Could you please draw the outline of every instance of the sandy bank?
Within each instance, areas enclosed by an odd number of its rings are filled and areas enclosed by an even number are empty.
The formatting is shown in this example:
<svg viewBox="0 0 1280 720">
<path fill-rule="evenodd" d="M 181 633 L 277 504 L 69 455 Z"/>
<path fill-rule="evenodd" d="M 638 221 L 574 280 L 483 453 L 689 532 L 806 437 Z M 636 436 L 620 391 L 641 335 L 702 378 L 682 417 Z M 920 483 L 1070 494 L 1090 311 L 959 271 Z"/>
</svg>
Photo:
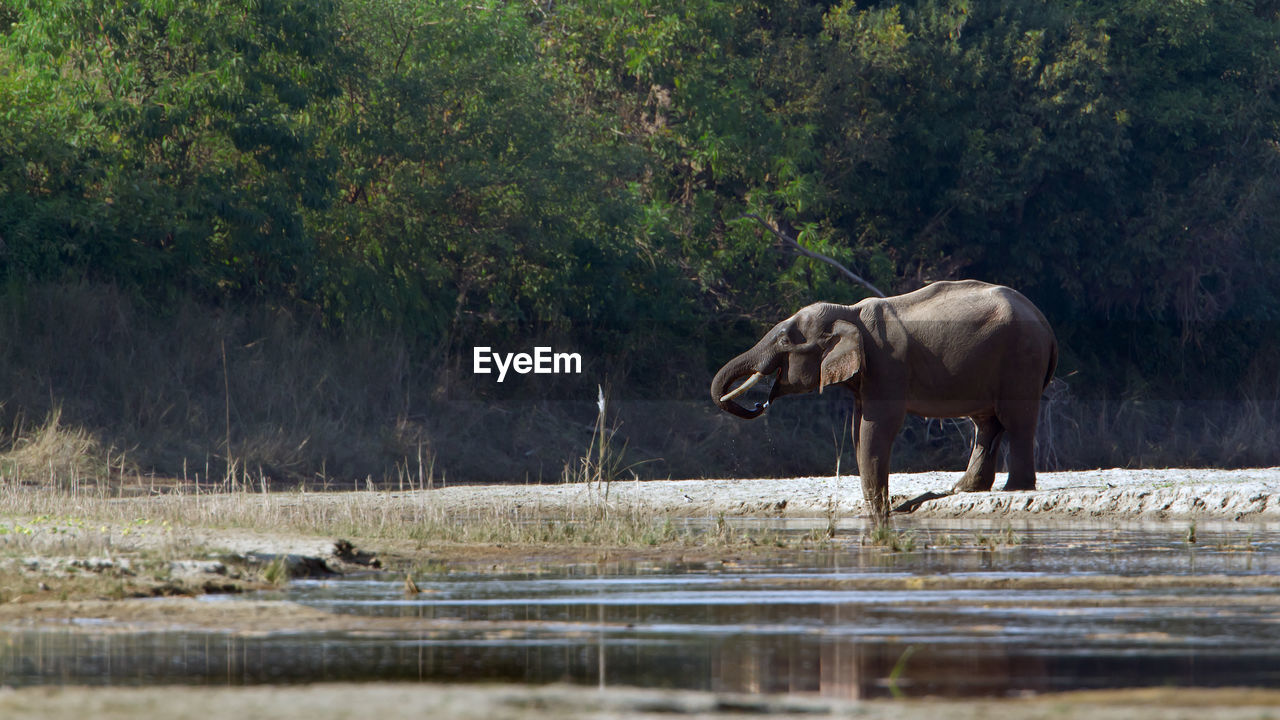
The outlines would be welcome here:
<svg viewBox="0 0 1280 720">
<path fill-rule="evenodd" d="M 1277 691 L 1238 689 L 1204 690 L 1163 688 L 1070 693 L 1004 700 L 855 701 L 804 696 L 742 696 L 700 692 L 591 688 L 556 685 L 546 687 L 383 684 L 356 685 L 314 685 L 302 687 L 191 688 L 185 687 L 131 688 L 36 688 L 0 691 L 0 716 L 14 720 L 159 717 L 210 720 L 264 717 L 313 720 L 359 717 L 395 718 L 446 717 L 460 720 L 639 719 L 694 717 L 715 720 L 746 717 L 795 718 L 853 718 L 907 720 L 944 717 L 960 720 L 1030 718 L 1108 720 L 1158 718 L 1162 720 L 1276 718 Z"/>
<path fill-rule="evenodd" d="M 1053 516 L 1062 518 L 1280 520 L 1280 468 L 1238 470 L 1171 469 L 1141 470 L 1120 469 L 1039 473 L 1037 491 L 965 493 L 925 500 L 913 512 L 920 517 L 978 517 Z M 860 480 L 855 476 L 772 479 L 653 481 L 618 481 L 605 488 L 583 485 L 507 485 L 450 487 L 419 493 L 392 494 L 408 502 L 424 502 L 457 511 L 506 506 L 529 512 L 557 513 L 597 507 L 600 503 L 642 507 L 683 516 L 728 515 L 769 515 L 785 517 L 822 516 L 833 510 L 845 517 L 863 512 Z M 891 475 L 890 490 L 895 505 L 926 493 L 946 493 L 960 476 L 956 471 Z M 997 489 L 1003 484 L 1003 474 L 997 478 Z"/>
</svg>

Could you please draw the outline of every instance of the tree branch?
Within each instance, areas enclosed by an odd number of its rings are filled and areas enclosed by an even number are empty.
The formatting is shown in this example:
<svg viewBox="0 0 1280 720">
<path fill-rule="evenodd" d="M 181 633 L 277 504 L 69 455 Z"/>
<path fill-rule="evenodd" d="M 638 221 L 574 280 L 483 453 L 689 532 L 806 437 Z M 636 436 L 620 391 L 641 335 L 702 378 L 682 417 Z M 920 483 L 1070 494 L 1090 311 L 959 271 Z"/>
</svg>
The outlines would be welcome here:
<svg viewBox="0 0 1280 720">
<path fill-rule="evenodd" d="M 766 221 L 758 215 L 753 213 L 748 213 L 733 219 L 735 220 L 750 219 L 755 220 L 771 232 L 785 244 L 805 256 L 828 263 L 836 268 L 850 280 L 863 287 L 876 296 L 881 298 L 886 297 L 879 289 L 835 259 L 808 249 L 799 244 L 797 240 L 784 233 Z"/>
</svg>

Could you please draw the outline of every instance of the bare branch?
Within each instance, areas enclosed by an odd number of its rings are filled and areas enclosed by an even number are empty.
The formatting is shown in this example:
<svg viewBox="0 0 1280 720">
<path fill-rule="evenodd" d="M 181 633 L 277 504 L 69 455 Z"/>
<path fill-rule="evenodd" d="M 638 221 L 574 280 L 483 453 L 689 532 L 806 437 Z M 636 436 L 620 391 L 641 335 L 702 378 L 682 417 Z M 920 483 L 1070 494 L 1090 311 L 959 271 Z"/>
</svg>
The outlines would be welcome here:
<svg viewBox="0 0 1280 720">
<path fill-rule="evenodd" d="M 805 256 L 828 263 L 836 268 L 850 280 L 860 285 L 876 296 L 881 298 L 886 297 L 884 293 L 866 280 L 836 260 L 827 256 L 808 249 L 799 244 L 797 240 L 784 233 L 766 221 L 758 215 L 753 213 L 748 213 L 733 219 L 735 220 L 750 219 L 755 220 L 771 232 L 785 244 Z"/>
</svg>

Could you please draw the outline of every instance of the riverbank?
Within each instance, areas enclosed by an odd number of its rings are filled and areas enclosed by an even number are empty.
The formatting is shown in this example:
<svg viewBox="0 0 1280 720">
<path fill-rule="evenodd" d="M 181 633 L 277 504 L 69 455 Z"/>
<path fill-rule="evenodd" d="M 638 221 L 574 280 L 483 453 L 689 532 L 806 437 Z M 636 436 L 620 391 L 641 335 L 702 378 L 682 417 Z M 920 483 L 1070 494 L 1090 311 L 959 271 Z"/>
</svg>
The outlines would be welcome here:
<svg viewBox="0 0 1280 720">
<path fill-rule="evenodd" d="M 828 541 L 837 534 L 860 536 L 868 533 L 857 477 L 659 481 L 537 485 L 470 485 L 431 489 L 330 492 L 198 492 L 178 486 L 141 496 L 98 490 L 69 493 L 37 486 L 8 486 L 0 496 L 0 603 L 82 600 L 237 592 L 277 584 L 296 577 L 385 569 L 409 573 L 427 567 L 520 565 L 534 559 L 593 562 L 608 558 L 677 558 L 698 562 L 730 554 L 748 557 L 798 549 Z M 1040 473 L 1038 491 L 943 494 L 956 479 L 957 473 L 895 474 L 889 482 L 894 505 L 908 510 L 893 514 L 894 531 L 861 541 L 896 548 L 903 528 L 932 519 L 994 524 L 1017 522 L 1090 523 L 1175 522 L 1182 533 L 1210 523 L 1245 528 L 1280 521 L 1280 468 L 1246 470 L 1110 470 Z M 807 532 L 780 533 L 766 524 L 739 530 L 735 518 L 813 519 Z"/>
<path fill-rule="evenodd" d="M 9 647 L 23 663 L 33 638 L 154 637 L 168 633 L 207 635 L 224 644 L 263 638 L 356 637 L 364 639 L 480 637 L 502 642 L 547 630 L 539 618 L 474 616 L 455 612 L 344 613 L 297 600 L 290 578 L 350 576 L 357 583 L 373 578 L 394 603 L 427 607 L 453 588 L 480 578 L 556 577 L 583 572 L 593 577 L 655 576 L 672 572 L 728 582 L 735 592 L 884 594 L 925 608 L 936 597 L 982 596 L 982 613 L 1023 613 L 1029 601 L 1046 618 L 1096 612 L 1101 595 L 1128 606 L 1126 613 L 1200 617 L 1273 610 L 1277 472 L 1273 469 L 1231 472 L 1176 470 L 1041 474 L 1041 489 L 1031 493 L 979 493 L 922 500 L 880 532 L 861 515 L 856 477 L 459 487 L 326 493 L 196 493 L 178 486 L 141 496 L 8 486 L 0 494 L 0 637 L 27 638 Z M 7 717 L 134 717 L 146 714 L 207 719 L 268 713 L 277 717 L 338 718 L 355 710 L 390 718 L 431 708 L 462 708 L 450 716 L 540 720 L 553 717 L 636 718 L 687 716 L 721 718 L 745 711 L 775 717 L 1089 717 L 1262 717 L 1278 700 L 1261 690 L 1157 690 L 1056 694 L 975 701 L 852 701 L 806 694 L 780 696 L 524 685 L 472 686 L 375 684 L 257 688 L 34 688 L 0 691 L 0 715 Z M 894 475 L 894 500 L 907 501 L 949 486 L 955 474 Z M 899 568 L 905 571 L 841 579 L 804 573 L 783 577 L 760 568 Z M 1128 635 L 1111 632 L 1097 642 L 1173 643 L 1178 639 L 1139 629 Z M 626 636 L 635 622 L 589 616 L 582 627 Z M 968 626 L 981 637 L 1002 631 L 998 621 Z M 868 678 L 885 677 L 890 667 L 867 667 Z"/>
</svg>

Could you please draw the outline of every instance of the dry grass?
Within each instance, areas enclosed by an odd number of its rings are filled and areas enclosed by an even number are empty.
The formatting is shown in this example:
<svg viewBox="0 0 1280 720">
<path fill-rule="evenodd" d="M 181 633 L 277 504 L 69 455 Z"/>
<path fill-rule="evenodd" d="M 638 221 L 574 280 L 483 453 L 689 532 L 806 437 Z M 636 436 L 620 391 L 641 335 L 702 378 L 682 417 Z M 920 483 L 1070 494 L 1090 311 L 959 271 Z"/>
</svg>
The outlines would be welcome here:
<svg viewBox="0 0 1280 720">
<path fill-rule="evenodd" d="M 41 482 L 76 489 L 82 481 L 111 476 L 110 454 L 104 452 L 94 436 L 81 428 L 67 428 L 62 425 L 60 408 L 54 407 L 40 427 L 28 435 L 19 434 L 11 444 L 11 450 L 0 457 L 0 477 L 8 478 L 12 482 Z M 119 461 L 123 467 L 124 458 L 120 456 Z"/>
<path fill-rule="evenodd" d="M 586 511 L 572 510 L 564 517 L 550 517 L 512 503 L 485 506 L 459 513 L 432 504 L 430 489 L 444 484 L 420 458 L 416 468 L 401 466 L 396 482 L 343 493 L 309 493 L 304 485 L 294 490 L 271 491 L 267 476 L 228 472 L 227 481 L 210 486 L 195 482 L 169 482 L 157 485 L 154 478 L 126 475 L 123 463 L 118 474 L 93 472 L 101 447 L 83 432 L 62 427 L 57 411 L 29 438 L 20 438 L 0 460 L 6 480 L 0 487 L 0 542 L 20 550 L 36 529 L 63 542 L 73 537 L 92 546 L 88 550 L 109 550 L 114 532 L 122 539 L 148 525 L 154 528 L 231 528 L 296 535 L 463 544 L 521 544 L 632 547 L 694 542 L 695 533 L 679 530 L 672 518 L 644 508 L 618 507 L 608 502 L 609 486 L 623 469 L 620 451 L 608 441 L 613 431 L 606 426 L 606 404 L 601 390 L 596 427 L 581 459 L 566 466 L 564 481 L 586 482 L 595 501 Z M 82 555 L 87 548 L 62 548 Z"/>
<path fill-rule="evenodd" d="M 313 321 L 264 308 L 227 310 L 178 301 L 162 318 L 140 311 L 122 292 L 99 284 L 22 287 L 0 300 L 0 376 L 5 379 L 0 414 L 0 476 L 5 482 L 57 482 L 66 488 L 105 483 L 118 486 L 136 475 L 152 473 L 210 487 L 252 482 L 255 488 L 422 487 L 425 482 L 535 482 L 616 476 L 667 477 L 790 476 L 848 471 L 856 465 L 849 437 L 850 396 L 837 392 L 780 401 L 764 419 L 747 424 L 718 411 L 703 397 L 704 369 L 692 366 L 674 389 L 664 380 L 615 377 L 606 428 L 596 408 L 597 382 L 611 375 L 600 359 L 590 359 L 584 375 L 495 382 L 473 378 L 464 360 L 417 355 L 406 338 L 357 330 L 330 333 Z M 1184 405 L 1166 390 L 1137 382 L 1118 398 L 1085 398 L 1080 388 L 1067 387 L 1052 402 L 1041 439 L 1045 469 L 1148 466 L 1262 467 L 1280 463 L 1280 382 L 1260 372 L 1256 380 L 1243 382 L 1242 399 Z M 894 471 L 963 469 L 970 440 L 966 422 L 912 420 L 894 445 Z M 610 466 L 583 449 L 607 447 Z"/>
<path fill-rule="evenodd" d="M 611 374 L 596 357 L 583 375 L 510 378 L 500 387 L 489 376 L 473 377 L 468 363 L 415 349 L 403 336 L 355 329 L 328 331 L 310 319 L 265 308 L 218 309 L 180 300 L 161 318 L 146 313 L 113 287 L 89 284 L 31 286 L 0 299 L 0 375 L 5 381 L 0 403 L 0 452 L 10 455 L 56 417 L 63 432 L 80 432 L 93 443 L 84 453 L 95 460 L 80 469 L 82 479 L 107 480 L 124 459 L 126 469 L 207 484 L 263 478 L 273 487 L 347 487 L 406 482 L 431 473 L 441 482 L 557 481 L 597 434 L 596 385 Z M 756 473 L 794 474 L 797 457 L 829 457 L 829 453 L 780 454 L 755 439 L 761 428 L 736 421 L 699 398 L 694 401 L 615 381 L 607 440 L 627 449 L 625 465 L 646 477 L 728 474 L 749 468 Z M 22 460 L 23 479 L 48 470 Z M 14 466 L 0 472 L 12 479 Z"/>
<path fill-rule="evenodd" d="M 1074 399 L 1069 394 L 1054 405 L 1052 426 L 1055 430 L 1052 455 L 1057 462 L 1044 469 L 1061 469 L 1103 467 L 1213 467 L 1222 468 L 1267 467 L 1280 463 L 1280 395 L 1273 389 L 1267 392 L 1265 383 L 1252 382 L 1241 399 L 1191 403 L 1164 396 L 1139 383 L 1117 399 L 1099 398 L 1086 402 Z"/>
<path fill-rule="evenodd" d="M 102 554 L 129 547 L 169 532 L 179 545 L 185 529 L 244 530 L 273 535 L 327 538 L 350 538 L 359 542 L 412 541 L 425 546 L 503 544 L 572 547 L 625 548 L 707 545 L 725 547 L 743 543 L 774 543 L 773 533 L 708 532 L 705 525 L 646 508 L 602 503 L 554 517 L 514 503 L 500 503 L 462 512 L 447 510 L 432 503 L 431 492 L 353 491 L 334 493 L 223 491 L 209 493 L 185 488 L 151 496 L 120 496 L 94 490 L 74 493 L 52 488 L 6 486 L 0 490 L 0 547 L 17 554 L 37 551 L 42 545 L 56 539 L 69 554 Z"/>
</svg>

